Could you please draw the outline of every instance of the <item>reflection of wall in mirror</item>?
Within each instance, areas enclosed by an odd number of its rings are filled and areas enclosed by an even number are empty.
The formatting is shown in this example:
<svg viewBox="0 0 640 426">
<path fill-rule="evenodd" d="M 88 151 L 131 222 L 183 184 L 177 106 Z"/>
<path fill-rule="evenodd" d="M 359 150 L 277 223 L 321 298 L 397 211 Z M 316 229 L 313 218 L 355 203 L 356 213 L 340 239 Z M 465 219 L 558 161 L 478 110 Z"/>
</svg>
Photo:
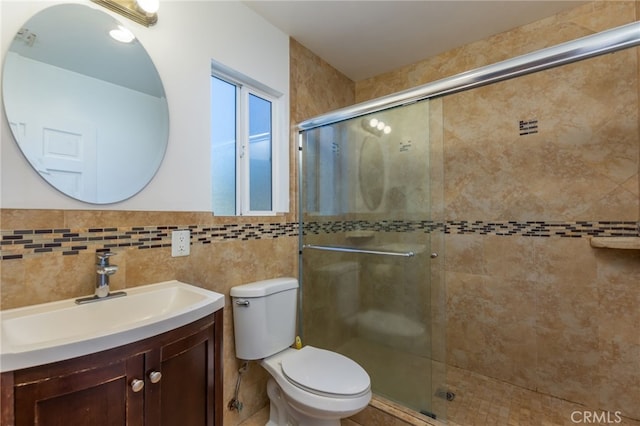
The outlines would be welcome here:
<svg viewBox="0 0 640 426">
<path fill-rule="evenodd" d="M 36 133 L 24 141 L 20 141 L 21 147 L 32 163 L 40 171 L 39 161 L 41 157 L 42 133 L 28 130 L 43 126 L 69 130 L 71 134 L 83 133 L 85 142 L 95 140 L 96 148 L 91 150 L 90 144 L 78 149 L 78 158 L 71 162 L 85 162 L 84 171 L 97 170 L 94 175 L 83 174 L 82 183 L 78 183 L 77 196 L 71 188 L 69 194 L 87 200 L 117 199 L 128 198 L 133 193 L 119 194 L 112 192 L 121 189 L 131 191 L 130 182 L 150 179 L 149 172 L 140 166 L 149 160 L 149 151 L 161 157 L 164 152 L 153 148 L 155 141 L 162 139 L 163 126 L 148 125 L 150 121 L 165 109 L 164 100 L 119 86 L 36 61 L 24 58 L 12 52 L 8 52 L 5 62 L 5 81 L 11 77 L 12 84 L 4 86 L 5 96 L 12 98 L 11 110 L 7 112 L 13 122 L 26 123 L 27 134 Z M 36 123 L 35 117 L 47 117 L 48 123 Z M 78 166 L 73 166 L 67 161 L 68 170 L 78 170 Z M 56 174 L 57 178 L 68 179 L 70 175 Z M 57 179 L 52 175 L 42 174 L 48 180 Z M 95 181 L 107 183 L 96 188 Z M 85 129 L 95 129 L 92 136 Z M 65 111 L 64 116 L 59 116 L 59 111 Z M 127 156 L 121 155 L 126 148 Z"/>
</svg>

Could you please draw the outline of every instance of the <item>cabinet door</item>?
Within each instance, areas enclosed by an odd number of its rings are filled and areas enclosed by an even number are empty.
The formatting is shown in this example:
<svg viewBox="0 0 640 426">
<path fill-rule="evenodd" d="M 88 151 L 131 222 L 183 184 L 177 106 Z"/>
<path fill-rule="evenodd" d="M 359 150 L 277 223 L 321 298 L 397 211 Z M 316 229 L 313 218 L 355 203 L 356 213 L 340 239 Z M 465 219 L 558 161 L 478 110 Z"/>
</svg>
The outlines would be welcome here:
<svg viewBox="0 0 640 426">
<path fill-rule="evenodd" d="M 42 380 L 15 386 L 15 426 L 124 426 L 142 426 L 144 395 L 142 391 L 135 392 L 131 385 L 132 378 L 140 377 L 143 372 L 143 356 L 139 355 L 96 368 L 75 371 Z"/>
<path fill-rule="evenodd" d="M 147 387 L 147 397 L 146 426 L 212 426 L 216 424 L 214 418 L 214 323 L 205 328 L 165 345 L 159 350 L 155 350 L 147 354 L 147 379 L 155 372 L 161 372 L 162 376 L 160 381 Z"/>
</svg>

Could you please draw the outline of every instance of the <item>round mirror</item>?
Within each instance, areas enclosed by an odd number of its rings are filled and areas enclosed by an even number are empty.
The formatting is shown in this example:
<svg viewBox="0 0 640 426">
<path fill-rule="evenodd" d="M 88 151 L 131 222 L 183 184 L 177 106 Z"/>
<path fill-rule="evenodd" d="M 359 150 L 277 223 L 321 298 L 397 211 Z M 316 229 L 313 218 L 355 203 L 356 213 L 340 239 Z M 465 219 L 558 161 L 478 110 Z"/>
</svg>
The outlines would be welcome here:
<svg viewBox="0 0 640 426">
<path fill-rule="evenodd" d="M 101 204 L 118 202 L 135 195 L 152 179 L 161 163 L 167 146 L 169 127 L 168 105 L 160 77 L 148 54 L 138 40 L 115 19 L 102 11 L 81 4 L 63 4 L 44 9 L 27 21 L 16 35 L 6 55 L 3 76 L 3 94 L 6 116 L 17 144 L 34 169 L 48 182 L 66 195 L 85 202 Z M 133 37 L 130 41 L 118 41 L 115 37 L 126 35 Z"/>
</svg>

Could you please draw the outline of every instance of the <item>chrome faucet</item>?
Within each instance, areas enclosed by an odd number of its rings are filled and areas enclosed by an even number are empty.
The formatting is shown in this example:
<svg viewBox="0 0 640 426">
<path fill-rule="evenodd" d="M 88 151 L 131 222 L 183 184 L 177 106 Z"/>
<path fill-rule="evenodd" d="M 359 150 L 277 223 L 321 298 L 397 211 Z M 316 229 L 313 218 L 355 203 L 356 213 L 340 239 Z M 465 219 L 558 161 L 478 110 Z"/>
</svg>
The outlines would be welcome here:
<svg viewBox="0 0 640 426">
<path fill-rule="evenodd" d="M 97 253 L 98 262 L 96 265 L 96 281 L 95 296 L 98 298 L 103 298 L 108 296 L 110 292 L 109 285 L 109 277 L 117 272 L 118 266 L 109 264 L 109 258 L 117 253 L 105 252 L 103 253 Z"/>
<path fill-rule="evenodd" d="M 76 303 L 79 304 L 87 303 L 110 298 L 123 296 L 127 295 L 124 291 L 110 292 L 109 283 L 109 277 L 117 272 L 119 266 L 115 265 L 110 265 L 109 260 L 110 257 L 116 254 L 112 252 L 103 252 L 97 254 L 95 295 L 78 299 L 77 298 Z"/>
</svg>

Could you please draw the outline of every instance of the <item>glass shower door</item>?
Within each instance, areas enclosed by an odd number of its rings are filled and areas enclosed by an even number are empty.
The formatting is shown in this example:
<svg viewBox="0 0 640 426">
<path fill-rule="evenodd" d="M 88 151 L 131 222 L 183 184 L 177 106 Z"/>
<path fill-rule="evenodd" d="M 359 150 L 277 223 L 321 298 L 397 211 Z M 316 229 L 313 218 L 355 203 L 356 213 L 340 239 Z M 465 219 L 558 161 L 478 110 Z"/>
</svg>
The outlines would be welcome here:
<svg viewBox="0 0 640 426">
<path fill-rule="evenodd" d="M 373 393 L 427 415 L 443 417 L 442 411 L 432 401 L 443 379 L 444 359 L 436 360 L 433 355 L 443 356 L 444 351 L 434 347 L 435 342 L 444 345 L 444 338 L 434 338 L 433 328 L 443 323 L 433 316 L 443 309 L 433 309 L 434 305 L 442 302 L 435 285 L 439 285 L 441 255 L 436 254 L 435 245 L 441 246 L 443 225 L 436 220 L 433 185 L 435 169 L 430 166 L 437 152 L 430 143 L 429 124 L 429 102 L 425 101 L 397 108 L 306 131 L 302 135 L 301 166 L 301 307 L 302 332 L 305 343 L 345 354 L 363 366 L 371 376 Z"/>
</svg>

